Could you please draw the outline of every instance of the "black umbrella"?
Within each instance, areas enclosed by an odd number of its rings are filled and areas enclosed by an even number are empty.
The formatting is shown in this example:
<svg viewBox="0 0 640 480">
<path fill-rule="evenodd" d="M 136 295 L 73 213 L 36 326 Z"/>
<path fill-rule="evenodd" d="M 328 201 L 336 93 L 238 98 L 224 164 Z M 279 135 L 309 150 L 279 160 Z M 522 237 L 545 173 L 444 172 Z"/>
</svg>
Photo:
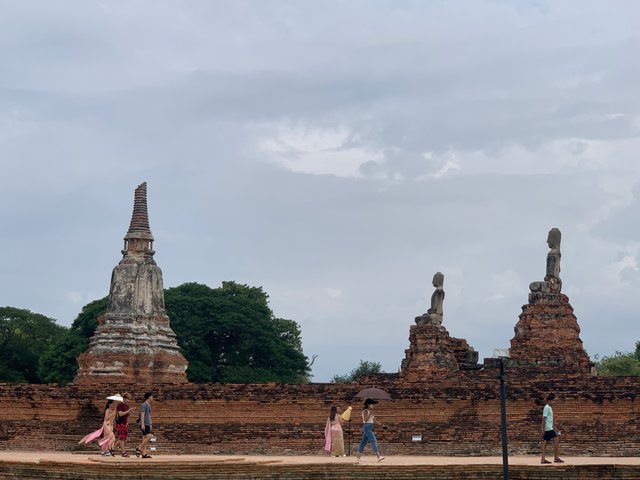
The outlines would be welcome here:
<svg viewBox="0 0 640 480">
<path fill-rule="evenodd" d="M 391 398 L 389 394 L 385 391 L 376 387 L 366 388 L 366 389 L 362 390 L 355 395 L 354 398 L 365 398 L 363 399 L 369 398 L 377 400 L 390 400 Z"/>
</svg>

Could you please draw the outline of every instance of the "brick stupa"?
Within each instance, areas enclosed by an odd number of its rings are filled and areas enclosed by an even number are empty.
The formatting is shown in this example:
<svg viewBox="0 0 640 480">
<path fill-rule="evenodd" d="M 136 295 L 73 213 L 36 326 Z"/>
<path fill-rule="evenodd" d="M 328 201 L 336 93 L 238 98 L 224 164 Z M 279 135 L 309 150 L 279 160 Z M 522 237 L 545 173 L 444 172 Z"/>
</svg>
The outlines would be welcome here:
<svg viewBox="0 0 640 480">
<path fill-rule="evenodd" d="M 401 374 L 404 379 L 411 382 L 419 382 L 431 376 L 446 374 L 463 369 L 473 369 L 477 367 L 478 354 L 464 339 L 452 338 L 446 328 L 442 326 L 444 293 L 443 289 L 444 275 L 439 272 L 434 275 L 433 282 L 435 289 L 431 298 L 431 307 L 426 313 L 415 318 L 415 325 L 411 325 L 409 336 L 409 348 L 405 352 L 405 356 L 401 365 Z"/>
<path fill-rule="evenodd" d="M 87 350 L 77 358 L 79 366 L 75 382 L 83 384 L 112 382 L 125 383 L 187 383 L 186 370 L 188 363 L 180 351 L 168 317 L 165 312 L 162 272 L 154 260 L 153 237 L 149 225 L 147 207 L 147 186 L 144 182 L 135 191 L 133 214 L 129 229 L 124 239 L 123 257 L 112 273 L 107 312 L 98 319 L 98 325 Z"/>
<path fill-rule="evenodd" d="M 561 235 L 559 229 L 555 228 L 550 231 L 547 240 L 550 250 L 547 256 L 547 271 L 544 281 L 530 283 L 529 302 L 522 307 L 522 312 L 515 327 L 515 334 L 511 342 L 509 365 L 515 367 L 536 367 L 546 369 L 561 369 L 564 373 L 589 374 L 592 364 L 584 348 L 583 343 L 579 336 L 580 330 L 577 319 L 566 295 L 561 293 L 562 283 L 560 276 L 560 245 Z"/>
</svg>

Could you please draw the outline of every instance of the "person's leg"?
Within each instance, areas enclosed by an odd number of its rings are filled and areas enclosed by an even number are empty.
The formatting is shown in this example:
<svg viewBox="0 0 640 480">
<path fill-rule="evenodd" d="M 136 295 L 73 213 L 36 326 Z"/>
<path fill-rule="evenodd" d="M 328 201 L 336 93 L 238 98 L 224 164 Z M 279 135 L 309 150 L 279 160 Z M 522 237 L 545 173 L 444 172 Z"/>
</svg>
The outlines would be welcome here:
<svg viewBox="0 0 640 480">
<path fill-rule="evenodd" d="M 375 436 L 375 432 L 371 428 L 370 436 L 370 440 L 372 448 L 372 449 L 376 455 L 379 461 L 383 460 L 385 457 L 381 456 L 380 453 L 376 435 Z"/>
<path fill-rule="evenodd" d="M 143 455 L 147 454 L 147 450 L 146 450 L 151 437 L 151 433 L 147 431 L 148 427 L 141 427 L 142 439 L 141 443 L 139 445 L 136 449 L 136 456 Z"/>
<path fill-rule="evenodd" d="M 365 424 L 364 433 L 364 435 L 366 438 L 365 446 L 366 444 L 367 443 L 371 443 L 371 447 L 373 452 L 377 455 L 378 453 L 377 445 L 377 441 L 375 435 L 373 431 L 373 424 Z M 361 450 L 364 450 L 364 446 L 363 449 Z"/>
<path fill-rule="evenodd" d="M 365 424 L 363 428 L 363 435 L 356 454 L 357 459 L 359 460 L 363 452 L 366 445 L 369 441 L 369 438 L 367 432 L 367 424 Z"/>
<path fill-rule="evenodd" d="M 559 463 L 563 461 L 559 458 L 559 438 L 557 435 L 554 439 L 554 462 L 555 462 Z"/>
<path fill-rule="evenodd" d="M 126 441 L 127 437 L 126 432 L 123 428 L 122 431 L 118 431 L 118 439 L 115 446 L 115 449 L 119 449 L 123 457 L 127 457 L 128 455 L 126 451 Z"/>
<path fill-rule="evenodd" d="M 541 461 L 541 463 L 544 463 L 546 460 L 546 453 L 548 441 L 544 439 L 543 443 Z"/>
<path fill-rule="evenodd" d="M 151 433 L 144 435 L 143 440 L 141 446 L 142 455 L 148 455 L 148 448 L 152 434 Z"/>
<path fill-rule="evenodd" d="M 109 450 L 113 455 L 113 453 L 117 439 L 115 432 L 112 432 L 112 437 L 109 442 Z"/>
</svg>

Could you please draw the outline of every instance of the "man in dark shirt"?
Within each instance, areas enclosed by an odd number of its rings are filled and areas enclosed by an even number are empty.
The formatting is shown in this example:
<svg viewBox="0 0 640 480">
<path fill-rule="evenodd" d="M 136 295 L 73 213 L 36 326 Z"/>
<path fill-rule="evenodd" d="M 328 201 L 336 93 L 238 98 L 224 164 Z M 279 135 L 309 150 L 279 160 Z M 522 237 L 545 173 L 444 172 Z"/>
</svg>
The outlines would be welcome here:
<svg viewBox="0 0 640 480">
<path fill-rule="evenodd" d="M 153 392 L 147 392 L 144 396 L 144 401 L 141 406 L 140 409 L 139 425 L 143 436 L 142 441 L 136 449 L 136 456 L 140 456 L 143 458 L 152 458 L 148 453 L 148 445 L 153 435 L 152 430 L 151 405 L 153 401 Z"/>
</svg>

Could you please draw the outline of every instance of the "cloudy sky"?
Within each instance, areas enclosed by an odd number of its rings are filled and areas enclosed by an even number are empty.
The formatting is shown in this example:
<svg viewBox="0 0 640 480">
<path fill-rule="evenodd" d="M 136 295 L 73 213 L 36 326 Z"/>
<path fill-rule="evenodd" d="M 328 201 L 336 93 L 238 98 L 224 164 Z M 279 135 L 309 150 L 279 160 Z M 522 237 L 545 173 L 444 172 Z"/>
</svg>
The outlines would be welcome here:
<svg viewBox="0 0 640 480">
<path fill-rule="evenodd" d="M 69 325 L 85 303 L 108 294 L 111 270 L 119 261 L 137 184 L 148 181 L 150 222 L 166 288 L 193 281 L 216 287 L 225 279 L 265 287 L 275 314 L 300 323 L 306 355 L 319 355 L 313 368 L 315 382 L 352 369 L 360 359 L 380 362 L 386 372 L 396 372 L 408 346 L 409 325 L 428 308 L 433 273 L 445 273 L 445 325 L 453 336 L 465 338 L 486 358 L 497 348 L 507 348 L 530 282 L 544 277 L 547 233 L 552 226 L 562 229 L 562 279 L 582 329 L 581 337 L 590 356 L 633 350 L 640 333 L 640 3 L 632 1 L 462 1 L 343 0 L 331 1 L 8 1 L 0 0 L 0 252 L 0 304 L 30 309 Z"/>
</svg>

